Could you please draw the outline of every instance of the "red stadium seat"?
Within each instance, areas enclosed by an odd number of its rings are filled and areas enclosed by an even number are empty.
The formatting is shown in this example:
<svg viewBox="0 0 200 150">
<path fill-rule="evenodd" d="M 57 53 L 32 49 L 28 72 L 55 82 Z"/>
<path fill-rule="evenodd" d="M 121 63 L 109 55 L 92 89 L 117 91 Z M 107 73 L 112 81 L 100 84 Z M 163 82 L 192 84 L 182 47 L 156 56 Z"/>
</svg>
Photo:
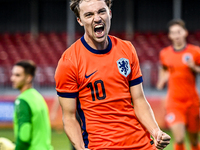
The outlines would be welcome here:
<svg viewBox="0 0 200 150">
<path fill-rule="evenodd" d="M 12 34 L 8 33 L 0 34 L 0 77 L 2 76 L 2 79 L 0 79 L 0 83 L 4 82 L 4 74 L 7 78 L 10 74 L 10 71 L 5 71 L 5 66 L 11 66 L 17 61 L 23 59 L 30 59 L 34 61 L 39 67 L 39 72 L 36 78 L 36 83 L 42 85 L 54 85 L 54 81 L 53 77 L 56 65 L 62 53 L 66 50 L 67 36 L 67 32 L 58 33 L 54 32 L 46 33 L 39 33 L 39 35 L 35 37 L 30 33 L 23 33 L 17 32 L 19 33 Z M 136 49 L 141 65 L 141 67 L 143 63 L 149 63 L 153 64 L 153 68 L 151 72 L 151 84 L 154 86 L 157 78 L 157 69 L 155 64 L 158 64 L 159 60 L 159 53 L 161 49 L 171 44 L 170 40 L 168 38 L 167 33 L 163 32 L 155 33 L 150 32 L 146 33 L 136 32 L 135 31 L 133 40 L 131 41 Z M 196 31 L 198 32 L 190 33 L 187 39 L 189 43 L 191 43 L 200 46 L 200 31 Z M 112 32 L 111 34 L 120 38 L 125 39 L 125 33 Z M 79 38 L 84 34 L 80 33 L 76 33 L 75 38 L 77 39 Z M 10 83 L 7 79 L 5 82 L 10 85 Z"/>
</svg>

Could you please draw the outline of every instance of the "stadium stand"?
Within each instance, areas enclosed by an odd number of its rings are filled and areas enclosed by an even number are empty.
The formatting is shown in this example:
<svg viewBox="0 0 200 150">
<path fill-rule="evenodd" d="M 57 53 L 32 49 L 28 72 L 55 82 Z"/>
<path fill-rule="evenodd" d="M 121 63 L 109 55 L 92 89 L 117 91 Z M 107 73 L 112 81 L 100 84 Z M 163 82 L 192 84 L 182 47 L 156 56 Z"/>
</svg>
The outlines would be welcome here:
<svg viewBox="0 0 200 150">
<path fill-rule="evenodd" d="M 10 85 L 9 79 L 11 67 L 15 62 L 21 59 L 31 59 L 37 63 L 39 67 L 38 68 L 38 72 L 35 81 L 37 85 L 44 86 L 54 86 L 54 77 L 53 79 L 55 68 L 60 57 L 64 50 L 67 48 L 66 43 L 66 32 L 59 33 L 51 32 L 49 33 L 39 33 L 37 38 L 32 37 L 31 33 L 16 33 L 12 34 L 8 33 L 0 34 L 0 83 L 2 86 L 6 85 Z M 146 67 L 146 68 L 150 67 L 151 73 L 150 82 L 150 86 L 155 86 L 157 79 L 157 75 L 159 51 L 164 47 L 170 45 L 170 42 L 165 32 L 151 33 L 153 32 L 146 32 L 144 33 L 136 32 L 132 41 L 133 44 L 136 48 L 141 65 L 141 67 Z M 189 34 L 188 38 L 188 42 L 196 45 L 200 46 L 200 31 Z M 123 39 L 125 38 L 125 33 L 111 33 Z M 81 37 L 81 33 L 76 33 L 76 39 Z"/>
</svg>

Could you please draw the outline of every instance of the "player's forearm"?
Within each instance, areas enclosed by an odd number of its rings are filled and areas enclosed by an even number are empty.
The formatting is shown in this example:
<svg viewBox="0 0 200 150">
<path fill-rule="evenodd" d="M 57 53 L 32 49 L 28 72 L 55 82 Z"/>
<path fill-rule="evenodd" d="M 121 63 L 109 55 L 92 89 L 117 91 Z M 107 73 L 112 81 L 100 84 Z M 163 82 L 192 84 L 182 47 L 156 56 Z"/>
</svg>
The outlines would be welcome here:
<svg viewBox="0 0 200 150">
<path fill-rule="evenodd" d="M 77 150 L 83 150 L 84 148 L 84 144 L 81 132 L 81 129 L 79 124 L 77 120 L 73 118 L 74 119 L 70 119 L 64 118 L 66 119 L 63 119 L 64 124 L 64 128 L 65 132 L 67 135 L 72 144 L 75 148 Z"/>
<path fill-rule="evenodd" d="M 188 67 L 193 71 L 197 73 L 200 73 L 200 66 L 196 64 L 195 63 L 193 60 L 188 60 L 187 63 Z"/>
<path fill-rule="evenodd" d="M 158 90 L 162 90 L 164 87 L 164 86 L 168 80 L 168 76 L 169 76 L 168 72 L 162 68 L 159 68 L 159 75 L 157 84 L 157 88 Z"/>
<path fill-rule="evenodd" d="M 162 90 L 164 88 L 165 82 L 164 80 L 159 79 L 157 85 L 156 86 L 158 90 Z"/>
<path fill-rule="evenodd" d="M 137 103 L 137 105 L 134 105 L 134 109 L 137 117 L 141 123 L 142 123 L 152 136 L 154 136 L 155 131 L 161 130 L 160 129 L 155 119 L 154 114 L 149 104 L 146 100 L 141 100 L 143 99 L 139 100 L 137 100 L 141 102 Z"/>
</svg>

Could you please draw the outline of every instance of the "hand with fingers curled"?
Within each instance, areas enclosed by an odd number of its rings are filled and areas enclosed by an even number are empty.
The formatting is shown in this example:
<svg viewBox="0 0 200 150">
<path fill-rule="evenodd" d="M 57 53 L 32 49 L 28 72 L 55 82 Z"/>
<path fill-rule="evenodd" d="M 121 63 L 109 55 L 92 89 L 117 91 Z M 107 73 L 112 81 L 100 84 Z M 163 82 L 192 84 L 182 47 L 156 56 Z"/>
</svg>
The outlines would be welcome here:
<svg viewBox="0 0 200 150">
<path fill-rule="evenodd" d="M 190 67 L 193 71 L 195 67 L 196 66 L 194 60 L 192 59 L 188 59 L 186 63 L 188 66 L 189 67 Z"/>
<path fill-rule="evenodd" d="M 171 137 L 167 134 L 164 132 L 160 130 L 155 130 L 153 135 L 156 148 L 160 150 L 163 150 L 170 142 Z"/>
</svg>

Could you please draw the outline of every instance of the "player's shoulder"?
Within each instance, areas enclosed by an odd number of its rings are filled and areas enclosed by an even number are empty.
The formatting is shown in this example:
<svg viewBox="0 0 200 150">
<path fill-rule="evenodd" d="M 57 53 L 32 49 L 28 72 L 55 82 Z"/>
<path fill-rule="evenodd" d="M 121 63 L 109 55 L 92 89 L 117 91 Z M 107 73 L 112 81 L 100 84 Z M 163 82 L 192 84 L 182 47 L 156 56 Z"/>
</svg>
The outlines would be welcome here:
<svg viewBox="0 0 200 150">
<path fill-rule="evenodd" d="M 109 35 L 110 39 L 111 39 L 112 43 L 113 46 L 118 45 L 127 46 L 131 46 L 132 45 L 130 41 L 124 40 L 119 38 L 115 36 Z"/>
<path fill-rule="evenodd" d="M 37 101 L 40 97 L 42 99 L 43 98 L 41 94 L 35 89 L 33 88 L 31 88 L 26 90 L 18 96 L 18 99 L 21 99 L 28 102 L 30 101 L 30 103 L 33 99 L 37 99 Z"/>
<path fill-rule="evenodd" d="M 116 51 L 120 51 L 122 52 L 128 56 L 131 56 L 133 53 L 135 56 L 136 52 L 135 48 L 130 41 L 120 39 L 120 38 L 113 36 L 109 36 L 112 42 L 112 47 L 116 49 L 118 50 Z"/>
<path fill-rule="evenodd" d="M 14 103 L 16 108 L 25 107 L 26 106 L 27 107 L 28 106 L 29 108 L 29 103 L 26 101 L 28 100 L 23 97 L 18 97 L 15 101 Z"/>
<path fill-rule="evenodd" d="M 81 51 L 82 48 L 80 48 L 84 46 L 83 45 L 80 39 L 79 39 L 75 42 L 68 48 L 64 51 L 59 61 L 59 63 L 63 63 L 61 62 L 66 63 L 67 61 L 74 62 L 75 62 L 77 58 L 76 58 L 78 54 L 79 54 L 83 53 Z"/>
<path fill-rule="evenodd" d="M 166 54 L 170 52 L 172 48 L 171 44 L 170 46 L 165 47 L 161 49 L 160 53 L 161 55 Z"/>
<path fill-rule="evenodd" d="M 81 47 L 82 45 L 81 41 L 79 38 L 77 41 L 73 43 L 70 47 L 65 50 L 62 55 L 63 58 L 69 58 L 73 56 L 71 55 L 74 55 L 78 49 L 78 47 Z"/>
<path fill-rule="evenodd" d="M 187 44 L 188 49 L 195 50 L 196 51 L 200 51 L 200 47 L 196 45 L 191 44 Z"/>
</svg>

